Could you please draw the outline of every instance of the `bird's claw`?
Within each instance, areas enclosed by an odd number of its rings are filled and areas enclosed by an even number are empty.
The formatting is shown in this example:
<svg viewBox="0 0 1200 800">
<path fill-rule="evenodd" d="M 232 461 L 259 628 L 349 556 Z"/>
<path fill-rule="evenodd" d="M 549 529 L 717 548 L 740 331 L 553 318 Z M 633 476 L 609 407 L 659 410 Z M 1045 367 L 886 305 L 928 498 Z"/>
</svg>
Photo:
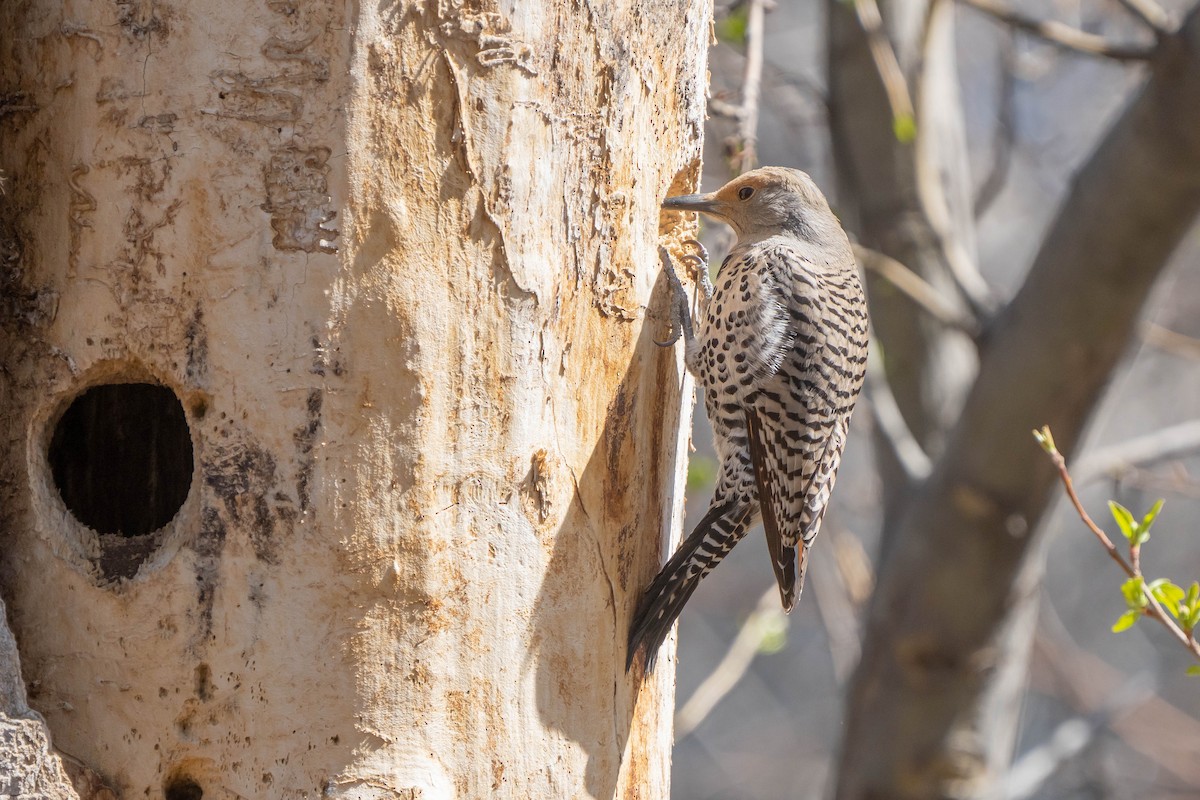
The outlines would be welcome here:
<svg viewBox="0 0 1200 800">
<path fill-rule="evenodd" d="M 698 239 L 689 238 L 682 241 L 684 244 L 692 246 L 697 249 L 698 253 L 688 253 L 680 257 L 680 261 L 691 262 L 694 269 L 694 275 L 702 296 L 706 300 L 712 295 L 712 286 L 709 276 L 709 254 L 707 248 Z"/>
<path fill-rule="evenodd" d="M 672 292 L 671 305 L 671 331 L 669 336 L 665 341 L 653 340 L 658 347 L 669 347 L 674 345 L 684 333 L 684 320 L 689 317 L 687 305 L 687 296 L 675 270 L 668 251 L 665 247 L 659 246 L 659 254 Z"/>
</svg>

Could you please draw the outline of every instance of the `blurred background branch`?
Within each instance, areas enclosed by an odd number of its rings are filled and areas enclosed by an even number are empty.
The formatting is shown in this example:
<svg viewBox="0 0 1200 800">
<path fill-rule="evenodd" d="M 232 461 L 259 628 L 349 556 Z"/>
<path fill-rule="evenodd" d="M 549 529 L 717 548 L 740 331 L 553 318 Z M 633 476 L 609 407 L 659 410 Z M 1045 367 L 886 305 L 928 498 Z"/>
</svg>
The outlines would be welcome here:
<svg viewBox="0 0 1200 800">
<path fill-rule="evenodd" d="M 977 10 L 1017 30 L 1031 34 L 1066 50 L 1123 61 L 1146 61 L 1153 57 L 1157 48 L 1138 45 L 1122 44 L 1109 41 L 1104 37 L 1082 31 L 1053 19 L 1037 19 L 1016 11 L 998 0 L 957 0 L 957 2 Z"/>
<path fill-rule="evenodd" d="M 1147 558 L 1200 574 L 1200 548 L 1168 533 L 1200 522 L 1200 484 L 1188 471 L 1200 467 L 1200 428 L 1177 420 L 1200 416 L 1196 275 L 1166 265 L 1200 256 L 1200 240 L 1185 237 L 1200 207 L 1200 115 L 1200 34 L 1193 2 L 991 0 L 991 5 L 1037 23 L 1047 19 L 1129 59 L 1062 57 L 1074 51 L 950 0 L 828 0 L 819 14 L 808 4 L 781 5 L 765 17 L 755 159 L 797 166 L 815 175 L 853 239 L 868 287 L 875 335 L 868 380 L 826 529 L 814 550 L 809 593 L 767 648 L 744 646 L 745 621 L 762 642 L 757 605 L 765 560 L 761 547 L 740 547 L 709 580 L 681 621 L 681 736 L 675 766 L 677 796 L 765 800 L 788 796 L 944 798 L 1164 796 L 1200 792 L 1200 776 L 1175 744 L 1155 749 L 1153 720 L 1186 738 L 1200 707 L 1176 654 L 1145 646 L 1141 627 L 1115 637 L 1108 629 L 1122 602 L 1093 549 L 1058 545 L 1042 536 L 1055 495 L 1056 474 L 1028 441 L 1028 429 L 1050 420 L 1065 452 L 1080 452 L 1074 471 L 1081 492 L 1105 490 L 1133 507 L 1145 507 L 1144 490 L 1169 491 L 1189 510 L 1169 519 Z M 750 8 L 743 2 L 718 19 L 713 52 L 708 186 L 726 181 L 742 132 Z M 1082 434 L 1107 391 L 1118 396 L 1098 418 L 1095 439 L 1116 444 L 1084 451 Z M 1071 640 L 1047 633 L 1047 619 L 1070 612 Z M 695 439 L 702 452 L 708 437 L 701 416 Z M 1072 663 L 1080 667 L 1079 687 L 1069 685 Z M 720 663 L 718 683 L 704 665 Z"/>
</svg>

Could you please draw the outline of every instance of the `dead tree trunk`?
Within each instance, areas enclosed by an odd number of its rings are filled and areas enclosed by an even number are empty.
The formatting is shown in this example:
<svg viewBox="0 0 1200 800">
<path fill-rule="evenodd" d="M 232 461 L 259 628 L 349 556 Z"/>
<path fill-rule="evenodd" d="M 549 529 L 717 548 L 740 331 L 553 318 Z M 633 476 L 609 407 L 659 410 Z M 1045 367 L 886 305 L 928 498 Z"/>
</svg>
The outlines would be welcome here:
<svg viewBox="0 0 1200 800">
<path fill-rule="evenodd" d="M 626 621 L 681 509 L 688 388 L 674 353 L 654 348 L 666 292 L 657 283 L 658 203 L 672 184 L 689 188 L 698 176 L 709 8 L 700 2 L 581 6 L 556 0 L 508 12 L 490 4 L 191 3 L 169 0 L 75 5 L 36 0 L 0 8 L 0 166 L 8 179 L 0 317 L 0 576 L 31 697 L 60 750 L 92 768 L 124 797 L 666 797 L 673 679 L 665 668 L 646 683 L 624 674 Z"/>
</svg>

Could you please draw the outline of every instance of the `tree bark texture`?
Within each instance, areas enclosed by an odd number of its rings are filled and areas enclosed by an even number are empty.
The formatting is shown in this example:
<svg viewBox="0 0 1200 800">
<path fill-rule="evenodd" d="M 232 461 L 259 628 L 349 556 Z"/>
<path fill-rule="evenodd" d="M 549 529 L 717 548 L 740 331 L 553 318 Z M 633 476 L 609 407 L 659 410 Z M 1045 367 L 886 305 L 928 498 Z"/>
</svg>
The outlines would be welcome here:
<svg viewBox="0 0 1200 800">
<path fill-rule="evenodd" d="M 1078 173 L 1039 250 L 1026 283 L 988 333 L 978 375 L 943 456 L 904 514 L 871 605 L 862 660 L 852 686 L 839 780 L 839 799 L 976 797 L 988 777 L 980 767 L 984 744 L 972 736 L 972 717 L 998 663 L 998 640 L 1011 607 L 1023 589 L 1016 580 L 1034 541 L 1032 535 L 1057 486 L 1056 472 L 1028 432 L 1048 422 L 1060 449 L 1069 457 L 1131 336 L 1148 291 L 1200 211 L 1200 103 L 1200 9 L 1190 12 L 1179 34 L 1164 40 L 1146 83 Z"/>
<path fill-rule="evenodd" d="M 685 232 L 659 226 L 658 204 L 669 189 L 690 189 L 698 178 L 710 7 L 696 0 L 668 3 L 302 3 L 286 0 L 201 4 L 170 0 L 81 4 L 26 0 L 0 8 L 0 163 L 8 182 L 0 343 L 0 518 L 2 583 L 34 708 L 45 715 L 56 742 L 126 797 L 425 797 L 667 797 L 673 677 L 667 660 L 650 680 L 624 672 L 627 620 L 680 518 L 691 392 L 676 353 L 653 346 L 667 324 L 656 246 Z M 137 534 L 89 529 L 78 516 L 131 487 L 130 458 L 103 460 L 109 443 L 161 454 L 139 478 L 149 508 L 167 503 L 169 523 Z M 160 444 L 170 430 L 146 384 L 168 387 L 166 406 L 181 408 L 192 461 Z M 182 481 L 178 513 L 163 499 Z"/>
</svg>

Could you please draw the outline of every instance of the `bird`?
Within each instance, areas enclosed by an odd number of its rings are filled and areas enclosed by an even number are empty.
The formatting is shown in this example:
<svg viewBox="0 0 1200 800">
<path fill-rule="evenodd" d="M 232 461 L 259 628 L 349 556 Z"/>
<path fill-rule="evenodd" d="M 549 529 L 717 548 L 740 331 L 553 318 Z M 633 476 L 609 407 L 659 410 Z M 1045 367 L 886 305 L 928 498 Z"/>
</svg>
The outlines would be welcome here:
<svg viewBox="0 0 1200 800">
<path fill-rule="evenodd" d="M 702 213 L 728 224 L 738 238 L 710 281 L 705 257 L 683 256 L 697 262 L 698 314 L 694 331 L 686 294 L 665 247 L 658 251 L 671 289 L 671 334 L 660 346 L 672 346 L 683 336 L 685 365 L 701 388 L 720 466 L 715 490 L 705 515 L 640 597 L 629 631 L 626 671 L 640 648 L 646 649 L 645 673 L 653 671 L 659 649 L 697 585 L 758 522 L 762 522 L 784 611 L 792 611 L 802 591 L 809 550 L 820 528 L 833 489 L 854 406 L 865 377 L 868 339 L 867 304 L 849 240 L 817 184 L 803 171 L 781 167 L 761 167 L 737 177 L 715 192 L 669 197 L 661 204 L 664 210 Z"/>
</svg>

